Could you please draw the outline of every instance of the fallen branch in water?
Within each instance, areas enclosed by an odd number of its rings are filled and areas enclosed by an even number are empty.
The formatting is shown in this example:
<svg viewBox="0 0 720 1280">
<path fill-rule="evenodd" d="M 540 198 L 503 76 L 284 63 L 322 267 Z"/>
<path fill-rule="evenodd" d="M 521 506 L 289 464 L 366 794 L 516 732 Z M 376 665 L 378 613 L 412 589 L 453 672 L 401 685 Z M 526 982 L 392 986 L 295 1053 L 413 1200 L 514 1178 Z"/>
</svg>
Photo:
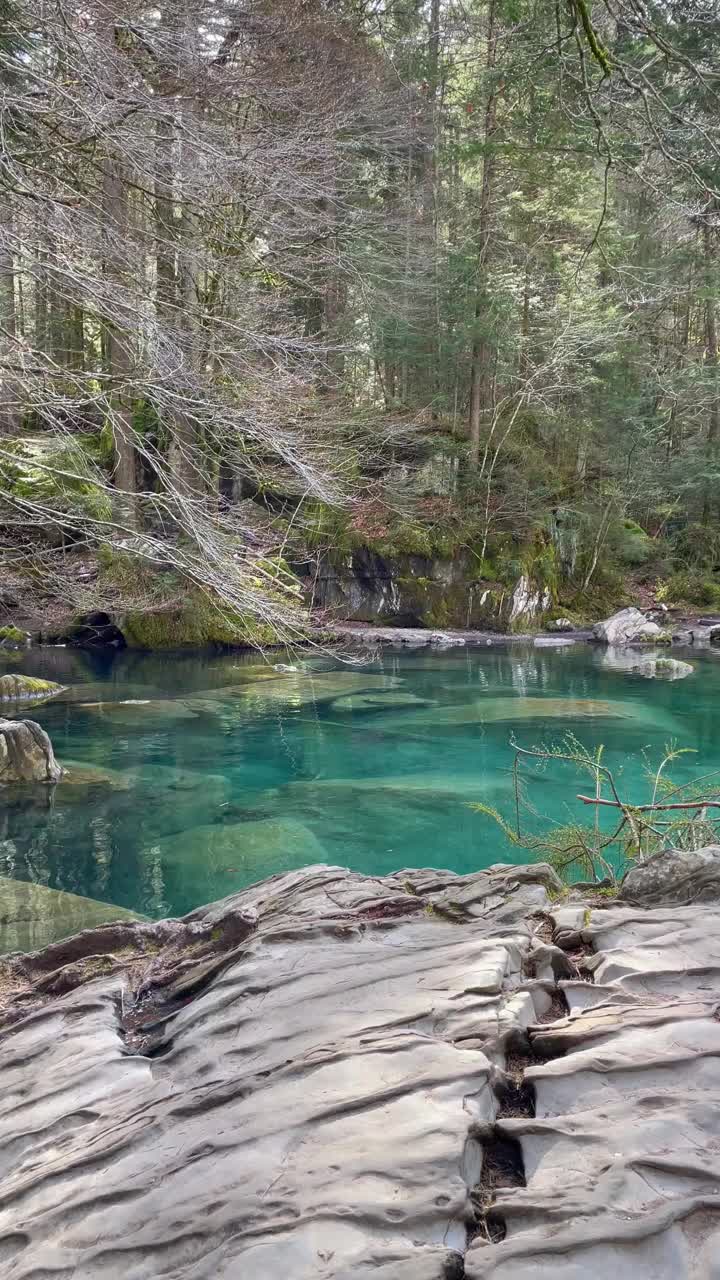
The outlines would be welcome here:
<svg viewBox="0 0 720 1280">
<path fill-rule="evenodd" d="M 666 810 L 681 810 L 714 808 L 720 808 L 720 801 L 714 801 L 703 799 L 691 802 L 675 803 L 668 804 L 656 803 L 636 805 L 626 804 L 619 801 L 602 798 L 585 796 L 578 793 L 577 798 L 586 804 L 605 806 L 636 812 Z"/>
</svg>

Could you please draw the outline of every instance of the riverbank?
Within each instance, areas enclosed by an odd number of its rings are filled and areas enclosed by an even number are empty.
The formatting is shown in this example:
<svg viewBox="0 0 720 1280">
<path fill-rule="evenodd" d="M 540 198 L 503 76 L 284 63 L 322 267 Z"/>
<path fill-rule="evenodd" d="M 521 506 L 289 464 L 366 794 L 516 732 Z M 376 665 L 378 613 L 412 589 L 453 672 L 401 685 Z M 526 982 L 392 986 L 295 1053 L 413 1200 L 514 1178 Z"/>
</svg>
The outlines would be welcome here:
<svg viewBox="0 0 720 1280">
<path fill-rule="evenodd" d="M 30 1280 L 49 1259 L 77 1280 L 102 1280 L 190 1267 L 197 1280 L 227 1280 L 239 1274 L 282 1280 L 537 1280 L 563 1268 L 602 1280 L 695 1280 L 710 1274 L 720 1231 L 716 1129 L 720 935 L 716 877 L 690 907 L 669 883 L 653 905 L 590 895 L 568 900 L 548 866 L 498 867 L 460 877 L 441 871 L 408 870 L 374 878 L 323 865 L 276 877 L 177 921 L 102 926 L 33 954 L 2 961 L 0 1063 L 8 1099 L 0 1120 L 5 1258 L 7 1280 Z"/>
</svg>

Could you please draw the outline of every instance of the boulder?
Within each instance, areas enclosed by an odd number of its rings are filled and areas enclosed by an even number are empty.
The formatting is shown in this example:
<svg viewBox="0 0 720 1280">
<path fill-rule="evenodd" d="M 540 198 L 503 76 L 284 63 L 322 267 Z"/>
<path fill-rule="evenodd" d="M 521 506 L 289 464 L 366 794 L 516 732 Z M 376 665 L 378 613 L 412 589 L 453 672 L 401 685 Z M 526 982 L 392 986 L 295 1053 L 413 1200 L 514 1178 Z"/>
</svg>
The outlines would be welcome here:
<svg viewBox="0 0 720 1280">
<path fill-rule="evenodd" d="M 0 785 L 24 782 L 56 783 L 62 777 L 62 768 L 55 759 L 51 741 L 40 725 L 30 720 L 14 720 L 0 719 Z"/>
<path fill-rule="evenodd" d="M 0 627 L 0 649 L 8 650 L 14 652 L 24 650 L 31 647 L 32 641 L 31 637 L 29 633 L 11 625 Z"/>
<path fill-rule="evenodd" d="M 575 629 L 572 620 L 566 617 L 562 617 L 551 620 L 547 625 L 547 630 L 555 632 L 569 632 Z"/>
<path fill-rule="evenodd" d="M 688 905 L 694 903 L 720 900 L 720 845 L 710 845 L 698 850 L 688 851 L 669 849 L 657 852 L 631 868 L 624 877 L 619 896 L 623 900 L 643 906 L 651 906 L 658 903 Z"/>
<path fill-rule="evenodd" d="M 14 673 L 0 676 L 0 702 L 37 701 L 44 700 L 63 692 L 63 686 L 51 681 Z"/>
<path fill-rule="evenodd" d="M 592 637 L 596 642 L 619 646 L 650 641 L 662 641 L 666 634 L 657 623 L 649 621 L 643 613 L 637 609 L 630 607 L 619 611 L 606 620 L 595 625 L 592 630 Z"/>
</svg>

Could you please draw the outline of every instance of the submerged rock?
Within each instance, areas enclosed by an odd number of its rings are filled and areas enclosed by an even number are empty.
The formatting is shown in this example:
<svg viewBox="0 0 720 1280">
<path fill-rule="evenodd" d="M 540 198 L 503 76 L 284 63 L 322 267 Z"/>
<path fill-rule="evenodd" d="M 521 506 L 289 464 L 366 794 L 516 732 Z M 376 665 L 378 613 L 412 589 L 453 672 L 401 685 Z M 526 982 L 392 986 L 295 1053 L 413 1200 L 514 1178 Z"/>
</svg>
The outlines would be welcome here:
<svg viewBox="0 0 720 1280">
<path fill-rule="evenodd" d="M 0 676 L 0 702 L 41 701 L 55 696 L 63 692 L 63 686 L 51 681 L 15 673 Z"/>
<path fill-rule="evenodd" d="M 0 952 L 27 951 L 43 948 L 63 937 L 112 921 L 133 921 L 141 919 L 139 915 L 123 908 L 70 893 L 49 888 L 44 885 L 0 877 Z"/>
<path fill-rule="evenodd" d="M 461 724 L 502 722 L 507 721 L 558 719 L 571 721 L 612 718 L 644 720 L 648 718 L 648 708 L 629 701 L 551 697 L 489 696 L 461 705 L 443 706 L 430 710 L 399 712 L 395 716 L 379 717 L 373 721 L 373 726 L 385 729 L 411 729 L 416 726 L 439 728 Z M 673 727 L 672 718 L 661 713 L 656 718 L 668 728 Z"/>
<path fill-rule="evenodd" d="M 55 759 L 51 741 L 40 725 L 30 720 L 14 720 L 0 719 L 0 785 L 29 782 L 52 783 L 58 782 L 62 776 L 63 770 Z"/>
<path fill-rule="evenodd" d="M 664 652 L 646 653 L 630 649 L 617 649 L 611 645 L 599 655 L 601 666 L 605 669 L 628 674 L 638 675 L 644 678 L 674 680 L 685 678 L 693 673 L 694 668 L 691 664 L 667 656 Z"/>
<path fill-rule="evenodd" d="M 381 691 L 375 692 L 362 692 L 355 694 L 347 694 L 333 700 L 332 705 L 333 710 L 346 711 L 372 709 L 380 709 L 395 706 L 429 706 L 433 704 L 433 700 L 424 698 L 412 693 L 399 690 Z"/>
<path fill-rule="evenodd" d="M 619 646 L 650 641 L 670 640 L 670 636 L 655 622 L 649 620 L 638 609 L 630 607 L 619 611 L 606 620 L 595 625 L 592 630 L 593 639 L 602 643 Z"/>
<path fill-rule="evenodd" d="M 252 874 L 254 866 L 261 865 L 265 868 L 275 860 L 279 868 L 290 864 L 303 865 L 323 857 L 322 846 L 310 829 L 302 823 L 291 818 L 270 818 L 261 820 L 199 826 L 160 841 L 157 846 L 167 859 L 195 865 L 200 850 L 203 855 L 203 875 L 220 871 Z"/>
<path fill-rule="evenodd" d="M 500 866 L 468 876 L 411 869 L 386 877 L 364 877 L 337 867 L 315 867 L 276 877 L 177 921 L 108 925 L 4 963 L 0 988 L 0 1061 L 4 1090 L 0 1129 L 7 1280 L 29 1280 L 53 1267 L 75 1280 L 182 1273 L 203 1280 L 402 1280 L 545 1280 L 559 1269 L 570 1280 L 707 1280 L 713 1273 L 720 1234 L 718 1112 L 720 913 L 715 908 L 556 905 L 560 882 L 548 866 Z"/>
</svg>

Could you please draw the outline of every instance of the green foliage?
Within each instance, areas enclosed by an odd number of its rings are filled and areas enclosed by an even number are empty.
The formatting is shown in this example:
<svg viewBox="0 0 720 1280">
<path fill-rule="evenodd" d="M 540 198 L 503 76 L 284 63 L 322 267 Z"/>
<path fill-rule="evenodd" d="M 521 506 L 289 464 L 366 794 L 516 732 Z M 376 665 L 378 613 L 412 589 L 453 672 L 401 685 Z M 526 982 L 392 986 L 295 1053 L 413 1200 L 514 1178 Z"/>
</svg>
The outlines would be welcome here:
<svg viewBox="0 0 720 1280">
<path fill-rule="evenodd" d="M 612 771 L 602 764 L 604 747 L 591 752 L 571 733 L 558 742 L 527 749 L 515 746 L 514 780 L 515 790 L 514 824 L 492 807 L 482 803 L 469 806 L 475 811 L 495 821 L 513 847 L 521 847 L 542 861 L 548 861 L 569 884 L 584 877 L 596 881 L 611 881 L 611 893 L 633 859 L 666 847 L 692 849 L 716 841 L 720 818 L 709 816 L 717 811 L 705 806 L 720 795 L 720 776 L 701 774 L 698 779 L 677 785 L 669 778 L 668 769 L 679 757 L 693 752 L 670 743 L 657 766 L 645 761 L 645 795 L 641 800 L 621 798 Z M 528 765 L 539 773 L 553 767 L 588 775 L 592 783 L 588 800 L 594 820 L 587 825 L 575 822 L 551 826 L 546 830 L 538 830 L 536 810 L 525 801 L 522 767 Z M 688 807 L 676 809 L 678 803 Z"/>
<path fill-rule="evenodd" d="M 619 564 L 635 567 L 645 564 L 653 553 L 653 542 L 642 528 L 630 518 L 615 522 L 609 531 L 608 538 L 608 549 L 614 561 Z"/>
<path fill-rule="evenodd" d="M 110 520 L 112 513 L 111 502 L 104 485 L 104 477 L 100 475 L 82 444 L 75 440 L 56 440 L 52 438 L 20 439 L 4 447 L 4 454 L 11 453 L 11 461 L 4 459 L 0 465 L 0 497 L 3 489 L 9 497 L 25 501 L 40 509 L 47 508 L 50 520 L 54 511 L 102 522 Z"/>
<path fill-rule="evenodd" d="M 672 547 L 675 555 L 682 564 L 694 570 L 720 568 L 720 529 L 714 525 L 705 525 L 691 522 L 676 534 L 672 542 Z"/>
<path fill-rule="evenodd" d="M 27 638 L 24 632 L 11 625 L 0 627 L 0 642 L 4 642 L 14 644 L 24 645 Z"/>
<path fill-rule="evenodd" d="M 663 586 L 661 596 L 672 603 L 682 603 L 714 609 L 720 608 L 720 577 L 715 577 L 703 572 L 690 570 L 674 574 Z"/>
</svg>

